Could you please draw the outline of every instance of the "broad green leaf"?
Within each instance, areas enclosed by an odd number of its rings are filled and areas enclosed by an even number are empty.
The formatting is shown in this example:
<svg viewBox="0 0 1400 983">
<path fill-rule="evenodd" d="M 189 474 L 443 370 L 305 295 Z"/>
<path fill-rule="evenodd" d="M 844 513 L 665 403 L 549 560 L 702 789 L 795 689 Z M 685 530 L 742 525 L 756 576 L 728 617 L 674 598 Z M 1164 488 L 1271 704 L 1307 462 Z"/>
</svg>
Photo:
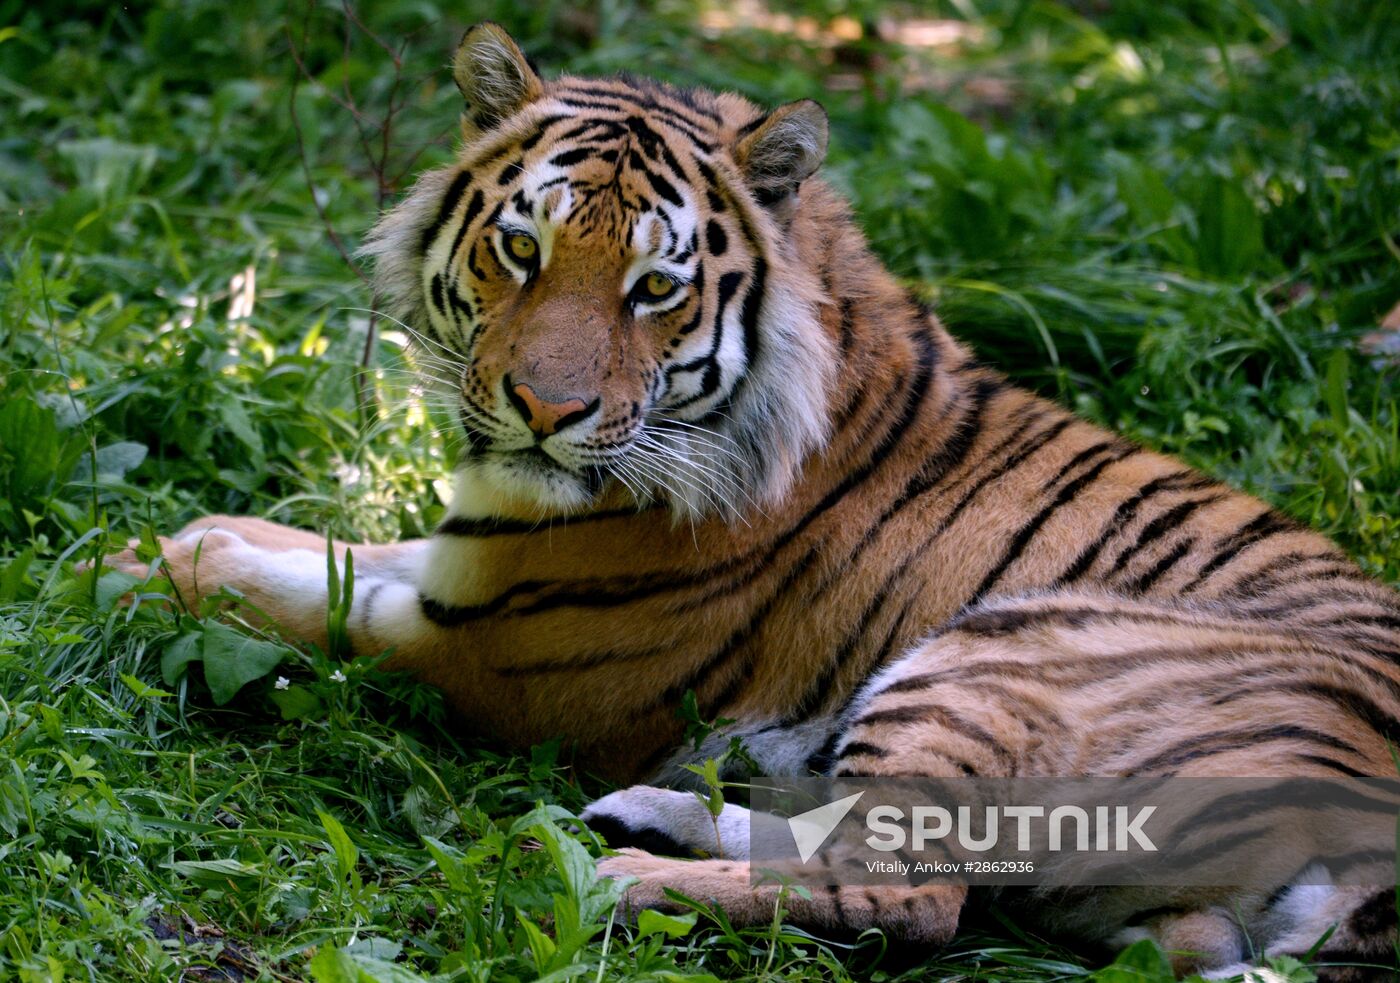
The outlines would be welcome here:
<svg viewBox="0 0 1400 983">
<path fill-rule="evenodd" d="M 103 611 L 110 611 L 122 597 L 130 593 L 141 582 L 138 578 L 121 571 L 104 569 L 97 583 L 96 596 L 96 606 Z"/>
<path fill-rule="evenodd" d="M 517 911 L 518 924 L 525 935 L 535 961 L 537 969 L 541 972 L 554 968 L 551 964 L 556 953 L 556 945 L 541 929 L 532 922 L 524 912 Z"/>
<path fill-rule="evenodd" d="M 328 945 L 321 948 L 308 965 L 312 980 L 316 983 L 428 983 L 429 978 L 420 975 L 401 965 L 357 951 L 336 948 Z"/>
<path fill-rule="evenodd" d="M 1143 939 L 1123 950 L 1111 965 L 1095 973 L 1092 978 L 1095 983 L 1175 983 L 1176 975 L 1160 948 L 1151 939 Z"/>
<path fill-rule="evenodd" d="M 319 697 L 304 686 L 290 686 L 284 690 L 273 690 L 271 694 L 272 701 L 279 709 L 282 719 L 287 720 L 304 720 L 320 718 L 324 711 L 324 705 Z"/>
<path fill-rule="evenodd" d="M 246 863 L 230 858 L 206 861 L 179 861 L 164 866 L 188 877 L 220 879 L 230 877 L 252 877 L 261 876 L 263 872 L 258 866 Z"/>
<path fill-rule="evenodd" d="M 560 806 L 540 804 L 526 814 L 513 821 L 507 831 L 507 835 L 511 837 L 519 836 L 528 832 L 533 832 L 532 827 L 575 818 L 572 813 Z"/>
<path fill-rule="evenodd" d="M 285 651 L 282 646 L 250 636 L 218 622 L 210 622 L 204 628 L 203 660 L 205 677 L 215 703 L 221 705 L 228 703 L 244 685 L 273 671 L 282 661 Z"/>
<path fill-rule="evenodd" d="M 347 879 L 358 886 L 359 882 L 358 864 L 359 852 L 340 822 L 328 813 L 318 809 L 316 814 L 327 834 L 328 840 L 335 854 L 339 876 L 343 879 Z"/>
<path fill-rule="evenodd" d="M 362 978 L 353 958 L 342 950 L 326 945 L 319 950 L 308 966 L 312 979 L 317 983 L 360 983 Z"/>
<path fill-rule="evenodd" d="M 8 603 L 15 600 L 22 585 L 27 571 L 35 556 L 33 548 L 27 548 L 14 557 L 4 568 L 0 575 L 0 604 Z"/>
<path fill-rule="evenodd" d="M 264 460 L 264 447 L 261 437 L 242 403 L 237 400 L 230 399 L 222 401 L 219 405 L 219 412 L 225 425 L 250 452 L 254 470 L 261 470 Z"/>
<path fill-rule="evenodd" d="M 425 847 L 452 890 L 459 893 L 467 894 L 474 893 L 472 884 L 469 880 L 461 859 L 455 856 L 449 847 L 433 837 L 423 836 Z"/>
<path fill-rule="evenodd" d="M 384 938 L 361 938 L 345 947 L 344 951 L 354 959 L 364 958 L 392 963 L 399 957 L 403 950 L 403 944 Z"/>
<path fill-rule="evenodd" d="M 662 932 L 669 938 L 679 938 L 691 933 L 697 921 L 698 913 L 692 912 L 679 916 L 669 915 L 655 910 L 647 909 L 641 912 L 638 921 L 637 937 L 644 937 Z"/>
<path fill-rule="evenodd" d="M 123 441 L 99 448 L 96 455 L 96 471 L 99 476 L 120 478 L 143 463 L 148 453 L 146 446 L 139 443 Z M 88 475 L 91 467 L 87 453 L 78 462 L 75 474 L 80 479 Z"/>
<path fill-rule="evenodd" d="M 184 673 L 188 664 L 203 659 L 202 647 L 203 631 L 191 631 L 180 636 L 163 651 L 161 658 L 161 673 L 163 682 L 167 685 L 174 685 Z"/>
<path fill-rule="evenodd" d="M 173 696 L 170 692 L 148 685 L 132 674 L 122 673 L 119 677 L 138 698 L 156 700 Z"/>
</svg>

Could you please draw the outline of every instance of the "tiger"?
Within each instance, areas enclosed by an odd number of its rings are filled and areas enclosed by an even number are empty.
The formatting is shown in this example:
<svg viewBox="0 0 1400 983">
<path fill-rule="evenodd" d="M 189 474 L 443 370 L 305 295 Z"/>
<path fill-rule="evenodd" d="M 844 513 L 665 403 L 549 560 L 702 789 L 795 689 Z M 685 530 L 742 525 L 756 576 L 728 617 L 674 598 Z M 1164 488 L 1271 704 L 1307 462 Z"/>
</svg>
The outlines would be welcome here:
<svg viewBox="0 0 1400 983">
<path fill-rule="evenodd" d="M 464 726 L 518 749 L 562 737 L 575 767 L 617 787 L 581 813 L 609 844 L 598 871 L 625 880 L 628 910 L 674 906 L 668 888 L 720 906 L 734 925 L 769 923 L 779 888 L 749 878 L 746 810 L 728 803 L 713 823 L 687 787 L 691 766 L 738 737 L 753 765 L 771 776 L 1394 776 L 1390 742 L 1400 734 L 1400 595 L 1367 575 L 1327 539 L 1244 493 L 1084 420 L 988 368 L 876 259 L 847 205 L 817 173 L 828 149 L 827 113 L 811 99 L 764 110 L 743 97 L 623 75 L 545 78 L 501 26 L 485 22 L 468 30 L 451 63 L 464 102 L 460 150 L 382 215 L 363 246 L 386 314 L 414 337 L 425 386 L 450 396 L 464 439 L 448 513 L 430 538 L 390 544 L 333 543 L 339 565 L 352 553 L 356 582 L 346 627 L 351 648 L 439 688 Z M 1393 962 L 1397 912 L 1389 891 L 1281 883 L 1276 891 L 1084 891 L 1026 906 L 1028 924 L 1096 951 L 1154 938 L 1181 972 L 1237 973 L 1255 955 L 1314 953 L 1326 964 Z M 166 574 L 187 603 L 231 587 L 291 638 L 327 645 L 326 540 L 254 517 L 204 516 L 161 542 Z M 926 884 L 792 893 L 782 900 L 787 919 L 818 931 L 879 929 L 913 946 L 945 946 L 977 899 L 965 886 Z M 699 720 L 731 722 L 695 747 L 677 710 L 687 702 Z M 148 569 L 131 549 L 110 562 L 138 576 Z M 1364 978 L 1357 965 L 1333 968 L 1332 979 Z"/>
</svg>

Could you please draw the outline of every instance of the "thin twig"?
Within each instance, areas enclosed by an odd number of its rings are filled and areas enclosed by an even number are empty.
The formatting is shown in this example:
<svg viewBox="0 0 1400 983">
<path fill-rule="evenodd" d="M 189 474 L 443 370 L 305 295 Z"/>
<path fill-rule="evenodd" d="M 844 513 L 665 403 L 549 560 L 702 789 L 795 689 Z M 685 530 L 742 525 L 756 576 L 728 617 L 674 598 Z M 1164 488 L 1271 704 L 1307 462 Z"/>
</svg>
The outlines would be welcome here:
<svg viewBox="0 0 1400 983">
<path fill-rule="evenodd" d="M 376 207 L 381 211 L 412 171 L 423 151 L 442 140 L 442 133 L 411 151 L 400 166 L 390 167 L 394 152 L 394 125 L 399 113 L 408 103 L 404 73 L 407 39 L 396 49 L 369 28 L 348 0 L 342 0 L 343 28 L 341 93 L 325 90 L 326 96 L 353 119 L 361 152 L 375 182 Z M 316 9 L 313 0 L 308 0 L 298 45 L 289 22 L 286 33 L 296 72 L 292 80 L 290 113 L 304 177 L 321 221 L 333 246 L 361 282 L 373 286 L 365 273 L 355 264 L 316 193 L 303 130 L 295 103 L 301 82 L 318 83 L 302 56 L 307 47 L 310 20 Z M 383 115 L 376 118 L 365 111 L 351 84 L 351 57 L 357 31 L 390 58 L 393 71 Z M 378 314 L 370 314 L 354 380 L 357 406 L 365 416 L 369 414 L 369 373 L 376 347 Z M 370 311 L 377 311 L 382 299 L 376 294 L 371 297 Z"/>
<path fill-rule="evenodd" d="M 354 262 L 340 237 L 334 228 L 317 194 L 305 143 L 305 137 L 296 105 L 300 81 L 300 73 L 293 78 L 290 91 L 289 110 L 298 149 L 299 160 L 312 201 L 329 239 L 346 264 L 362 282 L 368 285 L 370 281 Z M 296 44 L 288 27 L 287 34 L 289 43 L 295 52 Z M 308 28 L 305 21 L 303 26 L 302 45 L 306 43 Z"/>
</svg>

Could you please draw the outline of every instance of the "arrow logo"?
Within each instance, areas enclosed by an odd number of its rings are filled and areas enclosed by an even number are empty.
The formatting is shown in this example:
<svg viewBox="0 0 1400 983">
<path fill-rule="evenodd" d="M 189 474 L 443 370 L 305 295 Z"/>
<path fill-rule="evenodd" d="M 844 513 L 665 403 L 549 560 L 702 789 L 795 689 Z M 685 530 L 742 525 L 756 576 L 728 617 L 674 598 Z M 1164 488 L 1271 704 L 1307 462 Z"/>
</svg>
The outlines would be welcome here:
<svg viewBox="0 0 1400 983">
<path fill-rule="evenodd" d="M 787 820 L 802 863 L 806 863 L 821 847 L 855 804 L 864 795 L 862 791 L 808 811 L 791 817 Z"/>
</svg>

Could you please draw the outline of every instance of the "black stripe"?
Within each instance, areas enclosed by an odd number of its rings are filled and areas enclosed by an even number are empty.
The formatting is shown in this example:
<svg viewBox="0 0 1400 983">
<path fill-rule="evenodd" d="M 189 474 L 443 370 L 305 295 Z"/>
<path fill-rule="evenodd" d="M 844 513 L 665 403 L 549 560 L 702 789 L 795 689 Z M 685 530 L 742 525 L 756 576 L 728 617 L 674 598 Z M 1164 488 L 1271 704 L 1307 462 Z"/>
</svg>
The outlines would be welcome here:
<svg viewBox="0 0 1400 983">
<path fill-rule="evenodd" d="M 637 848 L 655 855 L 692 858 L 698 856 L 693 849 L 670 836 L 666 831 L 651 826 L 630 827 L 620 818 L 608 815 L 595 815 L 586 820 L 589 829 L 602 836 L 610 849 Z"/>
<path fill-rule="evenodd" d="M 839 303 L 839 316 L 840 350 L 843 358 L 848 358 L 854 346 L 854 301 L 848 296 L 842 296 Z"/>
<path fill-rule="evenodd" d="M 791 585 L 805 572 L 805 568 L 816 552 L 816 547 L 811 547 L 803 561 L 793 565 L 772 592 L 752 613 L 748 621 L 732 633 L 717 650 L 702 660 L 699 666 L 679 681 L 672 684 L 662 693 L 659 706 L 668 706 L 677 702 L 687 691 L 695 689 L 702 681 L 715 677 L 717 669 L 754 637 L 773 608 L 785 598 Z M 713 718 L 716 708 L 723 707 L 739 691 L 746 674 L 746 667 L 742 667 L 716 695 L 705 699 L 699 708 L 703 719 Z"/>
<path fill-rule="evenodd" d="M 718 113 L 699 104 L 696 94 L 692 91 L 633 76 L 627 73 L 620 73 L 609 79 L 570 79 L 565 91 L 577 91 L 586 95 L 633 101 L 644 107 L 680 114 L 685 112 L 692 113 L 704 120 L 717 124 L 724 122 Z M 625 86 L 629 91 L 624 94 L 607 87 L 607 83 Z M 672 100 L 676 105 L 667 105 L 658 99 Z"/>
<path fill-rule="evenodd" d="M 365 629 L 369 628 L 375 601 L 379 593 L 388 585 L 389 581 L 379 580 L 372 583 L 368 591 L 359 599 L 361 607 L 360 618 L 361 624 Z"/>
<path fill-rule="evenodd" d="M 1109 575 L 1115 574 L 1122 570 L 1132 558 L 1168 532 L 1178 528 L 1192 513 L 1205 506 L 1224 499 L 1226 494 L 1220 493 L 1200 499 L 1187 500 L 1178 504 L 1155 518 L 1145 525 L 1135 542 L 1120 553 L 1111 566 Z"/>
<path fill-rule="evenodd" d="M 971 501 L 981 491 L 999 481 L 1016 468 L 1028 458 L 1056 437 L 1074 422 L 1071 417 L 1065 417 L 1037 434 L 1022 448 L 985 476 L 971 476 L 973 485 L 955 505 L 948 515 L 940 524 L 941 529 L 945 530 L 951 527 Z"/>
<path fill-rule="evenodd" d="M 1110 441 L 1086 449 L 1074 458 L 1044 487 L 1046 491 L 1082 462 L 1111 449 L 1109 456 L 1062 486 L 1056 497 L 1018 530 L 999 561 L 985 576 L 971 596 L 979 599 L 998 582 L 1002 576 L 1021 554 L 1040 529 L 1057 511 L 1076 497 L 1081 490 L 1096 479 L 1105 469 L 1126 457 L 1139 452 L 1137 448 L 1116 448 Z"/>
<path fill-rule="evenodd" d="M 448 306 L 445 281 L 441 273 L 434 273 L 431 279 L 430 300 L 437 313 L 445 320 L 452 322 L 451 312 Z M 428 325 L 431 331 L 431 324 Z"/>
<path fill-rule="evenodd" d="M 723 255 L 727 249 L 728 239 L 723 227 L 711 217 L 706 226 L 706 241 L 708 250 L 711 255 L 717 257 Z"/>
<path fill-rule="evenodd" d="M 753 279 L 743 302 L 741 317 L 745 347 L 746 365 L 750 368 L 758 362 L 760 349 L 759 318 L 766 288 L 767 262 L 761 255 L 754 260 Z"/>
<path fill-rule="evenodd" d="M 435 529 L 435 534 L 479 538 L 501 535 L 525 534 L 537 531 L 544 520 L 522 520 L 502 518 L 472 518 L 454 516 L 447 519 Z M 635 517 L 640 513 L 652 509 L 642 510 L 633 507 L 598 511 L 571 516 L 560 517 L 553 520 L 551 528 L 557 529 L 561 527 L 619 518 Z"/>
<path fill-rule="evenodd" d="M 983 727 L 940 705 L 922 705 L 898 707 L 869 712 L 853 724 L 852 728 L 882 724 L 902 724 L 933 723 L 943 730 L 971 741 L 979 751 L 988 753 L 1003 764 L 1009 764 L 1015 759 L 1010 750 Z M 929 745 L 922 748 L 927 752 L 941 755 L 951 761 L 958 761 L 943 745 Z"/>
<path fill-rule="evenodd" d="M 1193 580 L 1182 588 L 1184 593 L 1194 590 L 1206 581 L 1213 573 L 1248 547 L 1259 541 L 1280 533 L 1296 531 L 1296 525 L 1271 509 L 1258 516 L 1225 539 L 1219 547 L 1216 553 L 1206 564 L 1202 566 Z"/>
<path fill-rule="evenodd" d="M 936 704 L 910 705 L 874 710 L 866 713 L 851 724 L 851 729 L 887 725 L 899 725 L 933 723 L 945 730 L 973 740 L 1000 756 L 1009 754 L 1003 745 L 984 727 Z"/>
<path fill-rule="evenodd" d="M 470 200 L 462 221 L 456 233 L 450 250 L 447 256 L 448 265 L 450 268 L 456 266 L 456 256 L 471 224 L 484 206 L 484 200 L 481 190 L 477 189 Z"/>
<path fill-rule="evenodd" d="M 686 363 L 667 368 L 665 374 L 668 385 L 674 375 L 685 372 L 704 371 L 699 391 L 675 404 L 671 404 L 668 408 L 674 411 L 685 408 L 713 394 L 719 385 L 720 370 L 717 359 L 723 338 L 723 321 L 725 312 L 744 276 L 744 271 L 730 271 L 721 275 L 717 290 L 717 307 L 714 319 L 713 336 L 709 352 Z"/>
<path fill-rule="evenodd" d="M 516 160 L 507 165 L 503 169 L 497 180 L 498 185 L 505 185 L 509 183 L 519 176 L 523 171 L 523 164 L 521 160 Z"/>
<path fill-rule="evenodd" d="M 1283 740 L 1300 740 L 1360 755 L 1358 749 L 1338 737 L 1310 728 L 1294 725 L 1276 725 L 1270 727 L 1232 731 L 1220 731 L 1188 737 L 1183 741 L 1136 764 L 1131 771 L 1125 773 L 1128 778 L 1154 772 L 1213 755 L 1257 746 L 1269 742 Z"/>
<path fill-rule="evenodd" d="M 561 167 L 569 167 L 589 158 L 595 151 L 590 147 L 581 147 L 562 152 L 551 158 L 548 163 L 552 166 Z"/>
<path fill-rule="evenodd" d="M 1179 490 L 1179 482 L 1183 479 L 1194 477 L 1191 472 L 1182 470 L 1156 478 L 1141 487 L 1137 493 L 1119 505 L 1097 539 L 1083 550 L 1063 573 L 1053 582 L 1052 586 L 1071 583 L 1081 578 L 1093 564 L 1107 544 L 1123 530 L 1135 517 L 1142 504 L 1149 498 L 1167 491 Z"/>
<path fill-rule="evenodd" d="M 757 130 L 768 118 L 768 114 L 764 113 L 744 124 L 736 131 L 736 135 L 742 139 Z"/>
<path fill-rule="evenodd" d="M 1058 605 L 1029 609 L 1019 604 L 1013 607 L 985 609 L 974 603 L 948 622 L 948 629 L 990 637 L 1003 636 L 1042 626 L 1078 629 L 1101 619 L 1114 619 L 1152 624 L 1193 625 L 1202 612 L 1170 612 L 1101 606 L 1062 607 Z M 1242 619 L 1238 624 L 1239 630 L 1247 630 L 1252 626 Z"/>
<path fill-rule="evenodd" d="M 889 753 L 887 749 L 867 742 L 857 741 L 846 745 L 841 751 L 842 760 L 850 757 L 861 756 L 867 756 L 877 758 L 886 758 Z"/>
<path fill-rule="evenodd" d="M 425 229 L 420 244 L 420 253 L 425 255 L 446 223 L 454 212 L 471 179 L 471 172 L 463 170 L 455 176 L 444 197 L 434 222 Z"/>
<path fill-rule="evenodd" d="M 1298 758 L 1324 767 L 1349 777 L 1360 778 L 1374 777 L 1363 771 L 1345 763 L 1326 756 L 1314 754 L 1299 754 Z"/>
<path fill-rule="evenodd" d="M 912 431 L 928 393 L 932 379 L 934 356 L 930 339 L 922 331 L 912 336 L 919 349 L 913 377 L 908 385 L 902 412 L 891 424 L 862 467 L 850 473 L 772 547 L 765 562 L 758 567 L 755 576 L 767 571 L 778 550 L 862 483 L 888 458 L 893 448 Z M 798 562 L 789 572 L 781 585 L 760 608 L 756 615 L 713 655 L 703 660 L 697 668 L 684 679 L 670 687 L 663 696 L 663 705 L 675 702 L 686 690 L 695 688 L 702 680 L 716 678 L 715 669 L 738 649 L 740 644 L 757 631 L 770 609 L 798 576 L 806 572 L 806 562 Z M 724 706 L 741 687 L 750 666 L 745 666 L 729 680 L 715 697 L 706 701 L 707 707 Z M 814 556 L 821 543 L 808 548 L 808 557 Z"/>
<path fill-rule="evenodd" d="M 653 190 L 669 203 L 677 207 L 683 207 L 684 200 L 673 185 L 668 181 L 648 168 L 641 168 Z"/>
<path fill-rule="evenodd" d="M 1384 709 L 1367 695 L 1331 684 L 1300 680 L 1285 682 L 1266 680 L 1262 686 L 1233 691 L 1213 700 L 1212 705 L 1218 706 L 1255 695 L 1287 692 L 1328 701 L 1343 709 L 1351 716 L 1365 724 L 1388 742 L 1395 743 L 1400 736 L 1400 719 L 1393 713 Z"/>
<path fill-rule="evenodd" d="M 819 775 L 828 775 L 833 765 L 835 749 L 842 735 L 842 730 L 833 729 L 820 747 L 805 761 L 805 767 L 808 772 Z"/>
<path fill-rule="evenodd" d="M 1130 593 L 1139 594 L 1144 593 L 1186 555 L 1195 544 L 1195 538 L 1188 538 L 1178 543 L 1175 548 L 1163 556 L 1150 568 L 1125 586 L 1125 590 Z"/>
<path fill-rule="evenodd" d="M 1246 601 L 1262 597 L 1266 592 L 1260 588 L 1265 585 L 1272 585 L 1277 588 L 1284 588 L 1316 579 L 1321 580 L 1334 573 L 1353 575 L 1360 580 L 1368 580 L 1360 570 L 1336 553 L 1313 553 L 1297 551 L 1289 551 L 1274 557 L 1253 570 L 1248 576 L 1232 587 L 1221 592 L 1221 598 L 1240 598 Z M 1305 567 L 1317 562 L 1325 562 L 1329 567 L 1323 571 L 1306 570 Z"/>
<path fill-rule="evenodd" d="M 825 704 L 823 698 L 836 675 L 858 647 L 870 625 L 883 609 L 885 602 L 895 595 L 888 590 L 890 581 L 888 577 L 883 587 L 875 592 L 872 600 L 858 617 L 834 655 L 826 660 L 821 672 L 805 689 L 802 695 L 783 718 L 783 725 L 792 726 L 812 717 Z M 900 612 L 891 619 L 889 626 L 869 665 L 861 668 L 859 679 L 868 679 L 888 658 L 901 634 L 901 630 L 918 599 L 916 595 L 906 600 Z"/>
<path fill-rule="evenodd" d="M 716 144 L 706 138 L 698 124 L 686 119 L 675 111 L 650 101 L 639 99 L 631 100 L 618 94 L 594 95 L 590 98 L 571 98 L 566 95 L 558 98 L 562 104 L 575 108 L 601 110 L 610 112 L 635 114 L 638 109 L 650 108 L 660 117 L 660 121 L 676 130 L 707 154 L 716 151 Z"/>
<path fill-rule="evenodd" d="M 537 123 L 534 132 L 519 144 L 520 152 L 528 152 L 542 139 L 549 127 L 559 122 L 569 120 L 574 118 L 572 114 L 556 114 L 542 117 Z"/>
<path fill-rule="evenodd" d="M 526 663 L 519 663 L 491 669 L 495 675 L 502 678 L 519 678 L 542 675 L 587 671 L 605 666 L 666 657 L 673 653 L 667 647 L 652 647 L 631 651 L 606 650 L 587 652 L 556 659 L 544 659 Z"/>
</svg>

